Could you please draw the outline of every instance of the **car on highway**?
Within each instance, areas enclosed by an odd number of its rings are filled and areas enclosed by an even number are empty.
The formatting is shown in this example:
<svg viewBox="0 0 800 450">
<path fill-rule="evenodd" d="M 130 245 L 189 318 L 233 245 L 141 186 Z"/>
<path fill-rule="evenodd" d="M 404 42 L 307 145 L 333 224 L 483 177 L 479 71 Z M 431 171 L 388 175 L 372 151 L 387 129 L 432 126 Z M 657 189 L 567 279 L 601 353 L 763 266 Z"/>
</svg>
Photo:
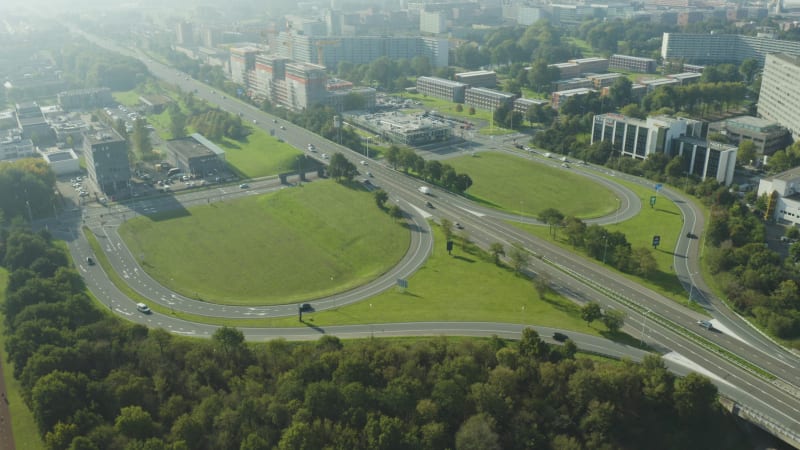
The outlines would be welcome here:
<svg viewBox="0 0 800 450">
<path fill-rule="evenodd" d="M 314 145 L 309 143 L 307 146 L 308 151 L 313 152 L 317 151 Z"/>
<path fill-rule="evenodd" d="M 462 230 L 464 229 L 463 225 L 458 222 L 455 222 L 454 225 L 457 229 Z"/>
<path fill-rule="evenodd" d="M 257 119 L 253 119 L 252 122 L 253 124 L 257 124 L 258 123 Z"/>
<path fill-rule="evenodd" d="M 299 310 L 302 312 L 310 312 L 314 310 L 313 306 L 311 304 L 307 303 L 304 303 L 300 305 Z"/>
<path fill-rule="evenodd" d="M 241 189 L 246 189 L 250 187 L 248 184 L 244 183 L 242 184 L 240 184 L 239 187 Z"/>
<path fill-rule="evenodd" d="M 87 257 L 86 260 L 88 265 L 93 266 L 95 263 L 92 257 Z"/>
<path fill-rule="evenodd" d="M 697 324 L 704 328 L 705 328 L 708 330 L 712 330 L 713 328 L 713 324 L 710 322 L 706 320 L 700 320 L 696 322 L 698 323 Z"/>
<path fill-rule="evenodd" d="M 368 165 L 367 161 L 363 160 L 361 160 L 360 163 L 363 167 L 364 166 Z"/>
<path fill-rule="evenodd" d="M 137 303 L 136 307 L 138 311 L 139 311 L 145 314 L 150 314 L 151 312 L 151 310 L 146 304 L 142 303 Z"/>
<path fill-rule="evenodd" d="M 281 130 L 286 130 L 286 127 L 282 125 L 280 127 Z"/>
<path fill-rule="evenodd" d="M 434 207 L 434 206 L 430 201 L 426 201 L 426 207 L 433 209 Z"/>
<path fill-rule="evenodd" d="M 553 334 L 553 338 L 555 341 L 562 342 L 567 341 L 565 340 L 569 339 L 567 335 L 560 332 L 554 332 Z"/>
<path fill-rule="evenodd" d="M 322 155 L 321 153 L 321 157 L 324 159 L 327 159 L 328 158 L 328 154 L 327 153 L 323 153 Z"/>
<path fill-rule="evenodd" d="M 366 174 L 369 177 L 374 177 L 373 174 L 369 171 L 367 171 Z"/>
</svg>

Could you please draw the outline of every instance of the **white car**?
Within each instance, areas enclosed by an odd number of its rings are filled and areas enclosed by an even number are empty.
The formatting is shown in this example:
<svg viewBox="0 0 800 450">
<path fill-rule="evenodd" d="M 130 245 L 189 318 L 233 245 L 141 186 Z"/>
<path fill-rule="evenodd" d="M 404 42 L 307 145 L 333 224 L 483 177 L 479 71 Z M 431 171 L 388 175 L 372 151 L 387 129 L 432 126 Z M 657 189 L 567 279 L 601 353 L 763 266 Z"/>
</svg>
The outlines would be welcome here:
<svg viewBox="0 0 800 450">
<path fill-rule="evenodd" d="M 360 164 L 364 166 L 368 165 L 367 161 L 363 160 L 362 161 L 361 159 Z"/>
</svg>

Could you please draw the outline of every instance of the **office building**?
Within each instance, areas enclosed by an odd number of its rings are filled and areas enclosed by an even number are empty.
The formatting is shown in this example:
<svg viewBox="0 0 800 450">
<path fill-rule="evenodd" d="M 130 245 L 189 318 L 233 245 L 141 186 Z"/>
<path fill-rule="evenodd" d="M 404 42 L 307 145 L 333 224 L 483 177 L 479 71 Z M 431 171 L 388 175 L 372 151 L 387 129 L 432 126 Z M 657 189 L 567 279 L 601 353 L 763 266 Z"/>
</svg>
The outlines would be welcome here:
<svg viewBox="0 0 800 450">
<path fill-rule="evenodd" d="M 592 85 L 595 89 L 600 90 L 607 87 L 613 86 L 617 79 L 624 78 L 624 75 L 619 73 L 605 73 L 601 74 L 590 74 L 586 75 L 586 78 L 591 81 Z"/>
<path fill-rule="evenodd" d="M 655 73 L 657 65 L 656 61 L 653 59 L 617 54 L 611 56 L 609 63 L 609 70 L 620 70 L 641 73 Z"/>
<path fill-rule="evenodd" d="M 416 88 L 419 93 L 446 100 L 456 103 L 464 103 L 466 90 L 470 87 L 464 83 L 436 77 L 424 77 L 417 77 Z"/>
<path fill-rule="evenodd" d="M 758 115 L 766 119 L 776 122 L 785 127 L 790 131 L 795 139 L 800 139 L 800 84 L 797 79 L 800 74 L 800 55 L 771 54 L 766 57 L 766 61 L 763 73 L 758 104 Z"/>
<path fill-rule="evenodd" d="M 672 118 L 664 116 L 650 117 L 643 120 L 612 113 L 594 116 L 591 138 L 591 143 L 600 142 L 610 142 L 614 153 L 621 156 L 644 159 L 653 154 L 664 154 L 669 157 L 682 156 L 687 162 L 686 171 L 703 179 L 710 177 L 726 185 L 730 184 L 733 180 L 737 149 L 733 146 L 710 141 L 705 138 L 705 127 L 702 121 L 682 118 Z"/>
<path fill-rule="evenodd" d="M 710 64 L 733 63 L 738 64 L 749 58 L 756 59 L 763 67 L 767 53 L 785 53 L 789 55 L 800 56 L 800 42 L 779 40 L 769 38 L 727 34 L 703 34 L 663 33 L 661 56 L 666 60 L 679 60 L 695 64 Z"/>
<path fill-rule="evenodd" d="M 110 196 L 125 194 L 130 185 L 131 171 L 128 156 L 128 144 L 115 130 L 109 128 L 102 130 L 84 133 L 83 142 L 83 153 L 89 178 L 101 191 Z"/>
<path fill-rule="evenodd" d="M 607 72 L 609 65 L 609 60 L 605 58 L 593 57 L 588 58 L 572 59 L 568 60 L 569 63 L 573 63 L 578 65 L 579 69 L 579 73 L 598 73 Z"/>
<path fill-rule="evenodd" d="M 298 62 L 292 62 L 285 65 L 285 82 L 287 90 L 289 107 L 294 110 L 302 110 L 307 108 L 312 105 L 324 103 L 327 97 L 326 83 L 327 77 L 324 67 L 314 64 Z"/>
<path fill-rule="evenodd" d="M 578 77 L 580 74 L 580 67 L 578 64 L 570 62 L 563 63 L 559 63 L 549 64 L 547 68 L 554 68 L 559 70 L 559 79 L 568 79 Z"/>
<path fill-rule="evenodd" d="M 441 11 L 432 11 L 422 10 L 419 15 L 420 19 L 419 29 L 421 33 L 438 34 L 443 33 L 447 31 L 447 16 L 445 12 Z"/>
<path fill-rule="evenodd" d="M 424 114 L 408 115 L 396 112 L 348 116 L 348 120 L 352 122 L 359 127 L 368 131 L 373 134 L 381 136 L 382 140 L 404 145 L 416 146 L 448 140 L 451 135 L 451 125 L 442 121 Z"/>
<path fill-rule="evenodd" d="M 248 74 L 255 68 L 256 56 L 259 52 L 259 49 L 251 46 L 246 46 L 242 47 L 234 47 L 230 49 L 230 71 L 232 80 L 236 83 L 244 85 L 248 85 Z"/>
<path fill-rule="evenodd" d="M 81 171 L 79 158 L 72 149 L 62 149 L 64 150 L 42 151 L 40 154 L 43 159 L 48 163 L 48 165 L 56 176 L 80 173 Z"/>
<path fill-rule="evenodd" d="M 672 78 L 655 78 L 657 79 L 645 80 L 639 82 L 646 87 L 648 93 L 651 92 L 660 87 L 674 85 L 676 86 L 681 84 L 680 80 Z"/>
<path fill-rule="evenodd" d="M 17 123 L 17 127 L 22 130 L 22 137 L 34 140 L 37 145 L 49 143 L 53 142 L 53 133 L 40 107 L 34 102 L 16 103 L 15 108 Z"/>
<path fill-rule="evenodd" d="M 198 133 L 195 133 L 190 136 L 171 140 L 167 142 L 168 159 L 172 166 L 181 170 L 181 172 L 195 176 L 204 177 L 224 171 L 226 167 L 225 152 L 221 148 Z"/>
<path fill-rule="evenodd" d="M 518 98 L 513 101 L 513 110 L 522 114 L 526 114 L 530 107 L 540 105 L 547 105 L 549 102 L 545 100 L 535 99 L 522 98 Z"/>
<path fill-rule="evenodd" d="M 176 44 L 184 46 L 191 46 L 195 44 L 194 39 L 194 33 L 193 24 L 189 22 L 179 22 L 176 27 Z"/>
<path fill-rule="evenodd" d="M 567 79 L 559 80 L 553 83 L 556 91 L 562 91 L 583 88 L 593 88 L 594 86 L 593 81 L 587 78 L 573 78 Z"/>
<path fill-rule="evenodd" d="M 472 87 L 466 90 L 464 102 L 467 105 L 480 109 L 494 111 L 500 107 L 509 105 L 517 96 L 511 93 L 503 92 L 485 88 L 476 87 Z"/>
<path fill-rule="evenodd" d="M 495 71 L 481 70 L 477 71 L 465 72 L 455 74 L 455 80 L 459 82 L 467 84 L 473 87 L 481 87 L 493 89 L 497 86 L 497 75 Z"/>
<path fill-rule="evenodd" d="M 792 143 L 792 138 L 787 128 L 774 121 L 750 116 L 740 116 L 709 124 L 709 133 L 718 133 L 727 137 L 730 142 L 738 146 L 743 141 L 752 141 L 757 153 L 763 155 L 771 155 L 777 151 L 784 149 Z"/>
</svg>

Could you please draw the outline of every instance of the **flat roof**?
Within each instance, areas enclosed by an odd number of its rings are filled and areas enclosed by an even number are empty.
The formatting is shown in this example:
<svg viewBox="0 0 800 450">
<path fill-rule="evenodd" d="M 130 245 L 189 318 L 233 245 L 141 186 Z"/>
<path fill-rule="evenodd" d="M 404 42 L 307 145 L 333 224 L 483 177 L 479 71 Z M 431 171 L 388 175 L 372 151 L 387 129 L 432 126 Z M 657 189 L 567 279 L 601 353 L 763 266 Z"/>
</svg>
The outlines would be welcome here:
<svg viewBox="0 0 800 450">
<path fill-rule="evenodd" d="M 423 79 L 432 81 L 446 86 L 455 87 L 464 87 L 468 86 L 468 84 L 443 78 L 435 77 L 421 76 L 423 77 L 418 77 L 418 80 Z"/>
<path fill-rule="evenodd" d="M 775 175 L 767 179 L 776 179 L 786 181 L 799 177 L 800 177 L 800 167 L 796 167 Z"/>
<path fill-rule="evenodd" d="M 480 70 L 476 70 L 478 71 L 473 71 L 458 73 L 455 74 L 456 77 L 462 77 L 479 76 L 492 75 L 496 75 L 496 71 Z"/>
<path fill-rule="evenodd" d="M 117 133 L 116 131 L 110 128 L 105 128 L 107 129 L 96 130 L 96 132 L 84 134 L 84 139 L 92 145 L 103 142 L 115 142 L 124 141 Z"/>
<path fill-rule="evenodd" d="M 771 120 L 750 116 L 741 116 L 730 118 L 724 121 L 727 126 L 739 126 L 750 127 L 754 128 L 759 129 L 767 128 L 779 125 L 777 122 Z"/>
<path fill-rule="evenodd" d="M 77 159 L 77 155 L 71 150 L 65 151 L 59 151 L 43 153 L 43 156 L 48 160 L 52 162 L 57 162 L 75 159 Z"/>
<path fill-rule="evenodd" d="M 195 133 L 190 136 L 168 141 L 168 145 L 172 150 L 189 158 L 201 156 L 207 156 L 212 154 L 217 155 L 224 155 L 224 151 L 215 144 L 208 140 L 199 133 Z"/>
<path fill-rule="evenodd" d="M 511 98 L 516 96 L 510 93 L 495 90 L 487 88 L 477 87 L 472 87 L 466 92 L 475 92 L 489 96 L 497 98 Z"/>
</svg>

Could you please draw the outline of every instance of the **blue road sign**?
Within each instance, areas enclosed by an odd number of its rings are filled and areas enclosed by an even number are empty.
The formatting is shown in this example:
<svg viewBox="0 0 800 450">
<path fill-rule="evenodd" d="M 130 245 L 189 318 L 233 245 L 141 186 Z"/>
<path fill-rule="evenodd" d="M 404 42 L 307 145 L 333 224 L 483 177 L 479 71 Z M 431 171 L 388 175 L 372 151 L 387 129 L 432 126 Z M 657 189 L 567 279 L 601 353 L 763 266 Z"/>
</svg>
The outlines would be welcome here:
<svg viewBox="0 0 800 450">
<path fill-rule="evenodd" d="M 654 185 L 654 189 L 657 191 L 659 191 L 663 188 L 663 184 L 659 183 Z"/>
<path fill-rule="evenodd" d="M 397 279 L 397 284 L 400 288 L 407 289 L 408 287 L 408 281 L 405 279 Z"/>
</svg>

